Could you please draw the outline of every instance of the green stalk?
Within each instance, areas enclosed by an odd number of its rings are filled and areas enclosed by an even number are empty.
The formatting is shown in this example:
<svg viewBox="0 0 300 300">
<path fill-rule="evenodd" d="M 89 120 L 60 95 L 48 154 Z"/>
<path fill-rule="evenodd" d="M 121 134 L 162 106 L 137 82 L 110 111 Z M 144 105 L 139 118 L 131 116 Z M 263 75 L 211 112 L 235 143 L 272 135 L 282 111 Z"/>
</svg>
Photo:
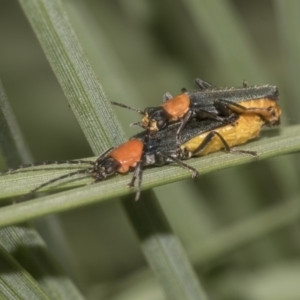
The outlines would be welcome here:
<svg viewBox="0 0 300 300">
<path fill-rule="evenodd" d="M 157 279 L 159 280 L 163 287 L 168 299 L 180 300 L 185 299 L 207 299 L 198 281 L 197 277 L 192 268 L 184 250 L 176 235 L 172 231 L 168 222 L 161 208 L 152 191 L 148 191 L 143 193 L 141 201 L 133 202 L 131 197 L 123 197 L 122 203 L 133 226 L 141 244 L 144 253 Z"/>
<path fill-rule="evenodd" d="M 72 28 L 62 3 L 58 0 L 51 1 L 43 0 L 19 0 L 22 7 L 42 47 L 76 117 L 94 153 L 98 154 L 104 151 L 112 145 L 118 144 L 124 141 L 124 134 L 116 118 L 106 97 L 102 87 L 90 65 L 87 58 L 82 49 Z"/>
<path fill-rule="evenodd" d="M 16 167 L 21 164 L 30 162 L 32 159 L 28 149 L 24 140 L 23 139 L 21 132 L 18 126 L 14 115 L 10 106 L 6 95 L 3 86 L 0 80 L 0 136 L 0 152 L 5 162 L 6 166 L 11 168 Z"/>
</svg>

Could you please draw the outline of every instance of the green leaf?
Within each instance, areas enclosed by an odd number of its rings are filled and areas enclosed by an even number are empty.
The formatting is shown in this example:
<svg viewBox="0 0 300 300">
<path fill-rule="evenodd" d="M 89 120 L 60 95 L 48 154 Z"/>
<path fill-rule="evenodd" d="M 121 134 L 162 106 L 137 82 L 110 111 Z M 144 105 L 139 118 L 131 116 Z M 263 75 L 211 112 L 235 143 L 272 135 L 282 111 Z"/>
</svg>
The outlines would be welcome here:
<svg viewBox="0 0 300 300">
<path fill-rule="evenodd" d="M 53 259 L 44 242 L 35 230 L 28 225 L 23 224 L 17 226 L 0 229 L 0 243 L 1 269 L 7 271 L 1 273 L 0 280 L 1 292 L 6 291 L 15 295 L 10 297 L 7 294 L 5 299 L 82 299 L 82 297 L 74 285 Z"/>
<path fill-rule="evenodd" d="M 124 134 L 116 118 L 106 97 L 102 87 L 91 67 L 83 51 L 71 26 L 61 1 L 57 0 L 52 1 L 42 0 L 33 1 L 19 0 L 26 15 L 31 24 L 34 31 L 68 100 L 73 111 L 94 152 L 100 153 L 113 145 L 120 143 L 124 140 Z"/>
<path fill-rule="evenodd" d="M 126 175 L 118 175 L 99 183 L 83 187 L 79 189 L 71 190 L 3 208 L 0 211 L 0 226 L 5 226 L 53 213 L 60 212 L 98 202 L 135 192 L 127 187 L 132 174 Z M 24 172 L 8 174 L 0 176 L 0 183 L 1 197 L 3 198 L 28 192 L 38 185 L 46 181 L 66 173 L 70 172 L 70 170 L 58 170 L 57 165 L 53 165 L 38 171 L 34 167 L 32 172 Z M 282 128 L 279 136 L 273 137 L 266 137 L 260 140 L 250 143 L 239 148 L 248 150 L 257 151 L 260 160 L 274 156 L 284 154 L 295 152 L 300 150 L 300 139 L 299 135 L 300 125 Z M 187 162 L 202 174 L 225 168 L 231 167 L 245 163 L 255 162 L 256 159 L 248 155 L 232 154 L 222 153 L 221 152 L 198 158 L 193 158 Z M 144 172 L 142 189 L 147 189 L 191 177 L 190 172 L 172 164 L 161 168 L 155 168 L 149 169 Z M 85 179 L 81 181 L 69 182 L 66 187 L 75 187 L 93 181 L 90 179 Z M 62 184 L 58 188 L 53 187 L 52 190 L 62 189 Z M 55 169 L 50 170 L 53 166 Z"/>
<path fill-rule="evenodd" d="M 12 167 L 16 167 L 22 163 L 29 162 L 31 159 L 31 155 L 30 155 L 14 115 L 10 106 L 6 95 L 3 86 L 0 80 L 0 151 L 3 158 L 7 166 Z"/>
<path fill-rule="evenodd" d="M 0 277 L 0 293 L 1 299 L 50 299 L 42 290 L 29 274 L 8 254 L 0 247 L 1 264 L 2 274 Z M 18 282 L 18 285 L 15 283 Z M 18 286 L 18 288 L 15 287 Z"/>
</svg>

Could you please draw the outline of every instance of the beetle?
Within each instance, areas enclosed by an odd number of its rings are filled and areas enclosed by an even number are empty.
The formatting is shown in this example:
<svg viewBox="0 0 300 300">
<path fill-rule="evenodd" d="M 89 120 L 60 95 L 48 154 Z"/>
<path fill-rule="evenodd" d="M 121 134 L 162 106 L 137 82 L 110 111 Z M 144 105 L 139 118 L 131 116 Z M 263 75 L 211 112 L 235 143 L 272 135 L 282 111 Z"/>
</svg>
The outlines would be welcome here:
<svg viewBox="0 0 300 300">
<path fill-rule="evenodd" d="M 154 107 L 148 107 L 143 110 L 133 108 L 123 104 L 112 101 L 111 104 L 136 111 L 143 116 L 142 121 L 130 124 L 133 126 L 138 125 L 152 133 L 157 132 L 169 124 L 175 122 L 180 121 L 181 123 L 177 130 L 176 134 L 177 142 L 180 133 L 192 117 L 201 120 L 208 119 L 220 121 L 224 122 L 230 120 L 229 115 L 233 113 L 257 113 L 268 122 L 277 117 L 273 110 L 272 103 L 277 100 L 279 95 L 277 87 L 268 85 L 248 87 L 247 83 L 243 81 L 243 86 L 239 88 L 233 88 L 227 89 L 217 88 L 211 84 L 201 79 L 197 78 L 195 82 L 199 89 L 198 90 L 188 91 L 182 88 L 182 93 L 174 97 L 168 92 L 163 96 L 163 102 L 160 106 Z"/>
<path fill-rule="evenodd" d="M 22 171 L 29 170 L 29 168 L 51 165 L 71 165 L 84 166 L 83 168 L 52 179 L 39 185 L 26 194 L 26 198 L 44 187 L 67 178 L 70 178 L 77 175 L 84 175 L 84 177 L 91 177 L 94 179 L 93 183 L 101 181 L 117 173 L 125 173 L 134 168 L 138 169 L 143 152 L 144 144 L 143 140 L 146 138 L 143 136 L 141 139 L 133 138 L 122 144 L 114 148 L 110 148 L 98 157 L 95 161 L 91 160 L 71 160 L 51 161 L 47 161 L 39 163 L 27 164 L 16 168 L 10 169 L 7 171 L 0 174 L 2 175 L 6 175 Z"/>
<path fill-rule="evenodd" d="M 281 110 L 276 101 L 270 103 L 274 114 L 273 118 L 268 120 L 261 115 L 255 112 L 238 114 L 233 113 L 228 116 L 225 122 L 222 120 L 204 120 L 200 121 L 193 119 L 183 128 L 178 140 L 176 136 L 180 123 L 171 124 L 159 131 L 154 135 L 150 135 L 147 130 L 135 135 L 126 142 L 114 148 L 109 149 L 94 161 L 90 160 L 82 160 L 60 161 L 55 164 L 86 164 L 87 167 L 53 179 L 38 186 L 29 193 L 29 195 L 48 185 L 69 177 L 81 174 L 92 177 L 94 179 L 93 183 L 101 181 L 117 173 L 126 173 L 131 170 L 135 171 L 128 186 L 133 187 L 137 178 L 138 184 L 135 200 L 139 200 L 141 189 L 143 168 L 149 166 L 161 166 L 172 162 L 192 172 L 192 178 L 199 175 L 198 171 L 182 161 L 192 157 L 205 155 L 222 150 L 232 153 L 243 153 L 256 157 L 257 155 L 255 151 L 239 150 L 231 147 L 241 145 L 258 136 L 263 126 L 273 126 L 280 123 Z M 35 164 L 35 166 L 49 164 L 52 162 L 46 162 L 41 164 Z M 10 170 L 10 172 L 19 170 L 19 169 Z"/>
</svg>

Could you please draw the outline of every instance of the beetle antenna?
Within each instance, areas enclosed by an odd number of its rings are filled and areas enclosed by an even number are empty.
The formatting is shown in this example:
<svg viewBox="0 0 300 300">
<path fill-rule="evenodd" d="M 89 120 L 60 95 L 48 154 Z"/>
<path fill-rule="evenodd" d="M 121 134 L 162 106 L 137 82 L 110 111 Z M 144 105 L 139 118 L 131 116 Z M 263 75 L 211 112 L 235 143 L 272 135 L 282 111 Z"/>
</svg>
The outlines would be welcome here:
<svg viewBox="0 0 300 300">
<path fill-rule="evenodd" d="M 0 173 L 0 175 L 4 175 L 9 174 L 15 172 L 20 172 L 24 171 L 29 168 L 34 167 L 53 165 L 72 164 L 77 165 L 86 164 L 90 165 L 94 165 L 95 162 L 90 160 L 60 160 L 56 161 L 45 161 L 40 163 L 36 163 L 26 164 L 20 166 L 16 168 L 11 168 L 6 171 Z"/>
<path fill-rule="evenodd" d="M 77 175 L 82 174 L 88 174 L 88 175 L 81 178 L 90 177 L 90 171 L 94 170 L 92 169 L 94 168 L 86 168 L 88 169 L 79 170 L 63 175 L 52 179 L 48 181 L 43 183 L 31 190 L 23 196 L 18 200 L 15 202 L 19 202 L 27 200 L 30 195 L 32 195 L 44 187 L 61 180 L 67 178 Z"/>
<path fill-rule="evenodd" d="M 113 105 L 120 106 L 120 107 L 135 111 L 142 115 L 145 115 L 145 112 L 139 109 L 128 106 L 117 102 L 111 101 L 112 106 Z"/>
<path fill-rule="evenodd" d="M 141 122 L 133 122 L 135 123 L 132 123 L 131 122 L 130 127 L 135 127 L 139 126 L 140 127 L 145 128 Z"/>
</svg>

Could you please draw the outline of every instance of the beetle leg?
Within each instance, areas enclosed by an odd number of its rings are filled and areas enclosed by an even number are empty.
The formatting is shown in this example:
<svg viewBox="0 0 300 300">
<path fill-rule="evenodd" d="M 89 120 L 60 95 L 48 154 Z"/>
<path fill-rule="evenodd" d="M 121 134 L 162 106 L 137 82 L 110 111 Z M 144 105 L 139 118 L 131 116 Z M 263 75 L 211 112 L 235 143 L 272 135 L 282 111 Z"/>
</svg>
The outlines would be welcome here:
<svg viewBox="0 0 300 300">
<path fill-rule="evenodd" d="M 215 107 L 219 110 L 220 108 L 220 110 L 224 109 L 224 106 L 229 111 L 241 114 L 244 113 L 255 113 L 259 114 L 260 112 L 264 117 L 267 113 L 269 116 L 270 112 L 270 111 L 268 107 L 250 107 L 248 108 L 241 105 L 237 103 L 222 99 L 218 100 L 215 100 L 214 103 Z"/>
<path fill-rule="evenodd" d="M 163 96 L 163 103 L 173 98 L 173 96 L 168 92 L 166 92 Z"/>
<path fill-rule="evenodd" d="M 211 84 L 210 83 L 203 80 L 199 78 L 196 78 L 195 81 L 194 81 L 197 86 L 200 90 L 204 90 L 210 88 L 215 88 L 215 86 Z"/>
<path fill-rule="evenodd" d="M 231 153 L 242 153 L 251 155 L 255 157 L 257 157 L 257 153 L 255 151 L 241 150 L 235 149 L 230 147 L 224 138 L 221 134 L 215 131 L 211 131 L 204 139 L 197 149 L 193 152 L 193 156 L 195 156 L 201 153 L 209 144 L 215 136 L 218 136 L 222 143 L 226 152 Z"/>
<path fill-rule="evenodd" d="M 135 181 L 138 177 L 138 183 L 135 199 L 136 202 L 139 198 L 141 193 L 141 189 L 142 179 L 143 169 L 145 157 L 145 148 L 148 141 L 149 137 L 147 134 L 143 139 L 143 147 L 142 154 L 134 169 L 133 175 L 131 180 L 129 184 L 127 185 L 131 188 L 134 187 Z"/>
<path fill-rule="evenodd" d="M 193 108 L 188 111 L 188 112 L 183 118 L 181 121 L 181 123 L 176 133 L 176 142 L 179 143 L 180 143 L 179 138 L 180 133 L 184 127 L 185 127 L 188 122 L 194 115 L 201 120 L 204 119 L 210 119 L 219 121 L 223 122 L 221 121 L 227 120 L 224 118 L 219 116 L 214 113 L 209 112 L 205 110 L 197 108 Z"/>
<path fill-rule="evenodd" d="M 134 187 L 136 179 L 137 179 L 138 176 L 139 178 L 139 174 L 141 171 L 140 160 L 135 167 L 134 170 L 132 178 L 129 184 L 128 185 L 130 188 Z"/>
<path fill-rule="evenodd" d="M 187 123 L 191 118 L 193 114 L 193 111 L 191 110 L 189 110 L 183 118 L 182 117 L 181 123 L 176 133 L 176 141 L 178 145 L 180 143 L 179 139 L 179 135 L 181 131 L 185 126 Z"/>
<path fill-rule="evenodd" d="M 141 191 L 142 178 L 143 168 L 143 164 L 141 160 L 137 163 L 137 164 L 134 170 L 132 178 L 129 184 L 127 185 L 131 188 L 134 187 L 136 179 L 138 178 L 138 185 L 135 198 L 136 202 L 139 199 Z"/>
<path fill-rule="evenodd" d="M 181 93 L 187 93 L 188 92 L 186 88 L 182 87 L 184 88 L 181 88 Z"/>
<path fill-rule="evenodd" d="M 219 116 L 215 113 L 210 112 L 205 110 L 205 109 L 196 108 L 192 108 L 193 112 L 193 113 L 197 118 L 202 119 L 210 119 L 220 121 L 224 121 L 224 118 Z"/>
<path fill-rule="evenodd" d="M 214 100 L 214 105 L 217 110 L 218 110 L 221 115 L 228 116 L 231 114 L 232 114 L 232 110 L 228 108 L 228 101 L 221 99 L 219 100 Z"/>
<path fill-rule="evenodd" d="M 178 164 L 180 166 L 185 169 L 187 169 L 192 172 L 192 178 L 199 176 L 199 175 L 198 171 L 194 168 L 183 162 L 179 159 L 168 154 L 163 152 L 158 152 L 157 155 L 159 155 L 163 157 L 167 158 Z"/>
<path fill-rule="evenodd" d="M 142 179 L 143 171 L 143 163 L 141 160 L 138 164 L 137 168 L 139 169 L 137 176 L 138 176 L 138 183 L 137 190 L 135 198 L 135 202 L 136 201 L 139 199 L 141 192 Z"/>
</svg>

